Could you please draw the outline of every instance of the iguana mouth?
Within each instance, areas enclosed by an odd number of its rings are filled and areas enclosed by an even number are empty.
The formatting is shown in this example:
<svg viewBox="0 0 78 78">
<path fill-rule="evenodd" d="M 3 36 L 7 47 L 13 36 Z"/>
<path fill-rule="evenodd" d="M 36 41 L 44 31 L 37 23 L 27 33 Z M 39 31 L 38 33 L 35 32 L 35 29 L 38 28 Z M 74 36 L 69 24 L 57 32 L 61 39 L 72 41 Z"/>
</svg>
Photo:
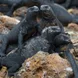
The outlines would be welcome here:
<svg viewBox="0 0 78 78">
<path fill-rule="evenodd" d="M 50 13 L 48 11 L 44 11 L 43 13 L 42 11 L 42 17 L 47 20 L 53 20 L 55 18 L 53 17 L 52 17 Z"/>
<path fill-rule="evenodd" d="M 43 12 L 43 16 L 46 18 L 50 18 L 50 16 L 48 12 Z"/>
<path fill-rule="evenodd" d="M 42 13 L 42 17 L 46 19 L 51 20 L 54 18 L 52 14 L 51 9 L 49 6 L 50 5 L 42 5 L 40 8 L 40 9 Z"/>
</svg>

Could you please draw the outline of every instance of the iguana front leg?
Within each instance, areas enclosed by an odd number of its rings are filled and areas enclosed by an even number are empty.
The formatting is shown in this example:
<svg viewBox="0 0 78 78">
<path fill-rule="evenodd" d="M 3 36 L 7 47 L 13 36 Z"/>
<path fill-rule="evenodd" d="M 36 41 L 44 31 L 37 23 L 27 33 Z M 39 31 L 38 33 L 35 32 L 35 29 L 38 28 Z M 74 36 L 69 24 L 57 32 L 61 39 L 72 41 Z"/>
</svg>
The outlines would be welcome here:
<svg viewBox="0 0 78 78">
<path fill-rule="evenodd" d="M 18 51 L 21 52 L 23 45 L 23 27 L 20 27 L 20 30 L 18 36 Z"/>
<path fill-rule="evenodd" d="M 8 70 L 8 75 L 10 76 L 14 76 L 14 72 L 15 72 L 19 69 L 20 65 L 17 63 L 13 63 L 13 64 Z"/>
<path fill-rule="evenodd" d="M 4 57 L 6 53 L 5 54 L 6 47 L 7 49 L 8 39 L 6 35 L 4 35 L 2 39 L 2 44 L 0 48 L 0 57 Z"/>
</svg>

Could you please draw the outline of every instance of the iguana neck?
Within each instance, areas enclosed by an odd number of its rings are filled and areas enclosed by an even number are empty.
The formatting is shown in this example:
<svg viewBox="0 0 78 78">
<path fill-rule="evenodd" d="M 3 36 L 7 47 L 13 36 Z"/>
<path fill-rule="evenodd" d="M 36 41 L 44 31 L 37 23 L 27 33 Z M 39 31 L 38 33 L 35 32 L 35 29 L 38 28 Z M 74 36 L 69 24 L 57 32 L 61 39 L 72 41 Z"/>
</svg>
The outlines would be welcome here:
<svg viewBox="0 0 78 78">
<path fill-rule="evenodd" d="M 26 20 L 29 24 L 35 24 L 37 22 L 36 17 L 38 16 L 35 16 L 31 14 L 32 15 L 27 15 Z"/>
</svg>

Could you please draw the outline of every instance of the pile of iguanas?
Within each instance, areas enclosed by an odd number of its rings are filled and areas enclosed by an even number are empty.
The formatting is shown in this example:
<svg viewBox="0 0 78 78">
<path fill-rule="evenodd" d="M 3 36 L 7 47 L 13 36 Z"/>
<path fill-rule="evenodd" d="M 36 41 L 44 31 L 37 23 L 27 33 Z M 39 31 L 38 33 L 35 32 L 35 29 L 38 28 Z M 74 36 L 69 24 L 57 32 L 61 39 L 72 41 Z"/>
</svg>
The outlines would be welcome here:
<svg viewBox="0 0 78 78">
<path fill-rule="evenodd" d="M 66 54 L 66 55 L 71 65 L 74 72 L 75 78 L 78 78 L 78 67 L 74 59 L 69 50 L 71 47 L 72 46 L 73 48 L 73 45 L 68 34 L 66 32 L 65 34 L 64 28 L 62 24 L 67 24 L 71 22 L 73 22 L 78 23 L 78 19 L 76 19 L 74 15 L 69 14 L 66 9 L 59 5 L 55 3 L 53 2 L 55 1 L 45 0 L 0 0 L 0 4 L 8 4 L 6 5 L 11 6 L 10 11 L 6 14 L 10 16 L 11 16 L 14 10 L 23 5 L 25 5 L 29 7 L 27 10 L 27 12 L 26 16 L 22 19 L 20 23 L 15 26 L 14 27 L 7 35 L 2 35 L 2 45 L 0 47 L 0 66 L 6 66 L 8 68 L 8 72 L 9 76 L 13 76 L 15 72 L 19 69 L 24 61 L 28 58 L 32 56 L 37 52 L 41 50 L 42 51 L 51 53 L 56 52 L 61 52 L 61 47 L 62 49 L 65 45 L 66 47 L 66 49 L 62 51 Z M 8 47 L 9 43 L 10 44 L 16 43 L 17 41 L 18 46 L 17 50 L 13 53 L 7 54 L 6 51 Z M 37 18 L 38 17 L 40 17 L 40 21 L 38 23 Z M 53 26 L 54 25 L 56 26 Z"/>
</svg>

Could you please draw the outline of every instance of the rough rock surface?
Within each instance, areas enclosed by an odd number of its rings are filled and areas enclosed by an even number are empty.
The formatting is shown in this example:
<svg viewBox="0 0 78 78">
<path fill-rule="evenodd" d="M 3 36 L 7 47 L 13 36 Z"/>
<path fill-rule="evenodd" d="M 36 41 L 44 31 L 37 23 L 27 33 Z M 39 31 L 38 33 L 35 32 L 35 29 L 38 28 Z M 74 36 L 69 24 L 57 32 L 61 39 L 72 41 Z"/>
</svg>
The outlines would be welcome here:
<svg viewBox="0 0 78 78">
<path fill-rule="evenodd" d="M 10 30 L 6 27 L 5 26 L 3 23 L 0 23 L 0 33 L 3 34 L 8 34 Z"/>
<path fill-rule="evenodd" d="M 73 74 L 72 71 L 71 67 L 66 59 L 61 58 L 58 54 L 54 53 L 56 54 L 50 54 L 43 52 L 38 52 L 37 54 L 26 60 L 22 66 L 22 67 L 14 78 L 73 78 L 72 74 Z M 22 16 L 26 15 L 27 9 L 28 8 L 24 6 L 20 8 L 18 8 L 18 9 L 14 11 L 13 16 L 14 17 L 11 17 L 3 15 L 4 14 L 0 12 L 0 33 L 4 34 L 8 34 L 11 28 L 12 30 L 13 26 L 19 23 Z M 71 52 L 74 56 L 76 60 L 76 61 L 78 65 L 78 24 L 72 23 L 71 22 L 68 26 L 68 27 L 65 28 L 65 32 L 69 33 L 70 35 L 71 40 L 73 43 L 75 47 L 76 52 L 75 53 L 73 49 L 72 48 Z M 8 78 L 6 74 L 6 69 L 2 68 L 4 69 L 0 70 L 0 78 Z M 72 9 L 68 10 L 68 12 L 73 14 L 78 15 L 78 9 Z M 37 21 L 40 22 L 40 20 L 38 17 Z M 1 42 L 1 34 L 0 36 L 0 44 Z M 16 49 L 12 51 L 13 52 L 15 52 Z M 72 77 L 70 77 L 71 75 Z M 18 19 L 20 20 L 17 20 Z"/>
<path fill-rule="evenodd" d="M 14 11 L 13 16 L 19 16 L 26 15 L 27 9 L 27 8 L 28 7 L 24 6 L 20 8 L 18 8 L 18 9 Z"/>
<path fill-rule="evenodd" d="M 0 71 L 0 78 L 7 78 L 7 68 L 6 67 L 2 67 L 2 69 Z"/>
<path fill-rule="evenodd" d="M 73 29 L 69 27 L 66 28 L 65 26 L 65 32 L 69 34 L 70 34 L 71 41 L 74 43 L 78 42 L 78 31 L 74 30 L 74 27 Z"/>
<path fill-rule="evenodd" d="M 65 32 L 69 33 L 70 35 L 71 40 L 74 46 L 74 49 L 71 49 L 71 52 L 74 56 L 77 61 L 78 61 L 78 31 L 76 31 L 72 25 L 72 23 L 70 24 L 71 26 L 70 27 L 66 27 L 65 30 Z M 77 25 L 75 26 L 77 27 Z M 74 50 L 75 48 L 75 52 Z M 75 24 L 74 23 L 74 25 L 75 25 Z M 76 29 L 77 29 L 78 28 L 76 28 Z"/>
<path fill-rule="evenodd" d="M 74 31 L 78 31 L 78 24 L 73 23 L 69 23 L 71 24 L 68 24 L 68 28 L 74 30 Z"/>
<path fill-rule="evenodd" d="M 15 78 L 19 77 L 17 78 L 67 78 L 65 77 L 72 78 L 68 76 L 72 76 L 73 72 L 72 74 L 72 67 L 71 69 L 70 65 L 67 60 L 60 57 L 57 53 L 51 54 L 50 54 L 43 52 L 39 51 L 41 52 L 39 52 L 30 58 L 25 61 L 22 67 L 18 73 L 17 72 L 17 77 L 15 77 Z"/>
<path fill-rule="evenodd" d="M 68 10 L 69 13 L 78 15 L 78 9 L 76 8 L 73 9 L 73 8 L 69 9 Z"/>
<path fill-rule="evenodd" d="M 8 29 L 12 29 L 12 27 L 20 22 L 20 21 L 14 18 L 8 16 L 2 15 L 4 16 L 0 16 L 0 22 L 4 24 L 6 28 L 7 27 Z"/>
</svg>

